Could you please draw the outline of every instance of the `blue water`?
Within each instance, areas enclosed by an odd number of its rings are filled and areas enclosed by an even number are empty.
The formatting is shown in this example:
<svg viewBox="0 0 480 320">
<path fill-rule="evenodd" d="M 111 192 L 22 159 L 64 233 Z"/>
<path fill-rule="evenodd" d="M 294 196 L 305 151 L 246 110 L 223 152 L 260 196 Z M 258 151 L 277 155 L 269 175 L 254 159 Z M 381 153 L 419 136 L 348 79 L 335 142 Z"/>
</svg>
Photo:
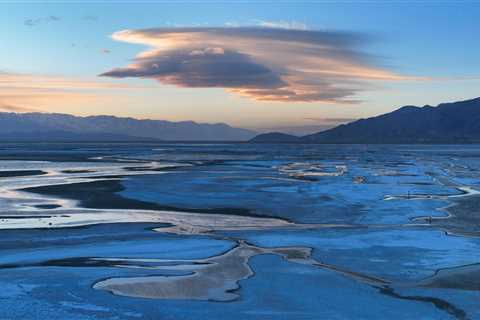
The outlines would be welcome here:
<svg viewBox="0 0 480 320">
<path fill-rule="evenodd" d="M 480 319 L 480 292 L 458 284 L 455 288 L 419 286 L 422 279 L 429 279 L 442 270 L 480 263 L 480 239 L 473 235 L 447 235 L 445 228 L 433 224 L 419 225 L 412 219 L 422 216 L 442 217 L 448 214 L 442 209 L 454 202 L 449 196 L 462 194 L 458 186 L 478 188 L 480 184 L 480 146 L 400 146 L 197 144 L 85 144 L 5 145 L 0 148 L 0 164 L 7 169 L 23 167 L 44 169 L 88 167 L 100 171 L 107 165 L 125 167 L 140 164 L 182 164 L 178 168 L 125 176 L 119 180 L 124 189 L 117 194 L 129 199 L 138 200 L 184 211 L 281 218 L 297 224 L 338 224 L 330 227 L 320 226 L 307 229 L 264 229 L 244 231 L 218 231 L 202 235 L 176 235 L 152 230 L 164 226 L 154 223 L 137 223 L 101 224 L 75 228 L 0 230 L 0 319 L 317 319 Z M 228 302 L 152 299 L 115 295 L 107 291 L 93 289 L 94 284 L 106 279 L 160 276 L 174 277 L 191 274 L 191 271 L 151 267 L 150 262 L 123 265 L 104 262 L 110 259 L 144 259 L 182 260 L 189 263 L 223 254 L 235 247 L 240 239 L 261 248 L 300 247 L 312 249 L 312 259 L 330 267 L 320 267 L 285 260 L 274 254 L 257 254 L 248 262 L 253 276 L 239 281 L 238 298 Z M 52 183 L 42 176 L 31 178 L 9 178 L 3 181 L 5 188 L 30 181 Z M 386 289 L 363 280 L 369 276 L 389 281 Z M 0 198 L 1 208 L 10 208 L 12 201 Z M 9 209 L 8 214 L 19 213 L 21 209 Z M 472 212 L 472 221 L 476 221 L 477 212 Z M 388 196 L 404 196 L 389 200 Z"/>
</svg>

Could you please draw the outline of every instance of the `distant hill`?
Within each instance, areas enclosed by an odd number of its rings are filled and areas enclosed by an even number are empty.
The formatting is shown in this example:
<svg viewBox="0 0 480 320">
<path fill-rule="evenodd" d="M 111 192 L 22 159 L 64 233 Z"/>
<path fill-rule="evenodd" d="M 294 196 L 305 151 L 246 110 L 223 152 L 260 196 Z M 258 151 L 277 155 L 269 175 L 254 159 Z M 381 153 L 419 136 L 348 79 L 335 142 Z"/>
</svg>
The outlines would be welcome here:
<svg viewBox="0 0 480 320">
<path fill-rule="evenodd" d="M 276 142 L 289 143 L 300 142 L 300 138 L 299 137 L 283 133 L 277 132 L 273 132 L 271 133 L 267 133 L 258 135 L 249 141 L 249 142 L 258 143 L 278 143 Z"/>
<path fill-rule="evenodd" d="M 480 143 L 480 98 L 450 103 L 444 103 L 434 107 L 427 105 L 422 107 L 410 106 L 405 106 L 390 113 L 366 119 L 362 119 L 327 130 L 298 138 L 300 143 L 370 143 L 374 144 L 389 143 L 397 144 L 422 143 Z M 288 136 L 287 139 L 279 142 L 290 142 Z M 251 142 L 256 142 L 254 137 Z"/>
<path fill-rule="evenodd" d="M 142 120 L 131 118 L 123 118 L 111 116 L 99 116 L 79 117 L 67 114 L 47 113 L 12 113 L 0 112 L 0 141 L 124 141 L 152 140 L 205 141 L 245 141 L 255 136 L 256 132 L 244 129 L 231 127 L 223 123 L 211 124 L 203 124 L 190 121 L 174 122 L 159 120 Z"/>
</svg>

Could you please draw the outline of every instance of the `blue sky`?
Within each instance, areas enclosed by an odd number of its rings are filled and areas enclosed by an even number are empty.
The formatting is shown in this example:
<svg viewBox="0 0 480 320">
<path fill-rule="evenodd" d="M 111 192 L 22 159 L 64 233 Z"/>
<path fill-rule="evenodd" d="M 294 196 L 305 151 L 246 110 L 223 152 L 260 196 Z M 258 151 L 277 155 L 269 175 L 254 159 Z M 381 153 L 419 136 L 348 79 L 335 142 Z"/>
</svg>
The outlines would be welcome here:
<svg viewBox="0 0 480 320">
<path fill-rule="evenodd" d="M 379 114 L 407 104 L 431 104 L 480 96 L 478 89 L 480 82 L 480 44 L 478 40 L 480 9 L 480 2 L 415 1 L 265 2 L 254 1 L 231 2 L 103 2 L 83 3 L 0 3 L 0 37 L 3 41 L 0 53 L 0 72 L 5 72 L 12 83 L 0 88 L 0 107 L 16 111 L 31 110 L 80 114 L 106 114 L 174 120 L 194 120 L 204 122 L 225 122 L 235 125 L 263 130 L 281 128 L 300 132 L 334 124 L 346 120 Z M 357 67 L 374 68 L 393 76 L 375 80 L 360 78 L 336 77 L 325 84 L 325 88 L 333 86 L 344 88 L 348 83 L 348 93 L 331 92 L 336 97 L 324 99 L 323 89 L 313 89 L 313 84 L 325 79 L 308 77 L 309 86 L 319 98 L 302 101 L 287 99 L 280 101 L 265 101 L 256 93 L 251 93 L 252 82 L 239 86 L 222 88 L 221 83 L 193 85 L 182 80 L 169 81 L 170 77 L 146 76 L 97 77 L 103 73 L 135 64 L 137 55 L 151 48 L 165 33 L 156 31 L 189 28 L 198 29 L 219 27 L 230 29 L 255 28 L 307 30 L 325 34 L 349 33 L 362 40 L 353 45 L 340 44 L 342 52 L 356 51 L 351 61 Z M 248 51 L 250 47 L 235 47 L 236 32 L 225 35 L 226 40 L 215 48 L 244 54 L 252 63 L 272 70 L 275 77 L 285 80 L 298 65 L 290 66 L 288 71 L 278 71 L 278 65 L 272 65 L 264 52 Z M 111 35 L 122 30 L 141 30 L 155 27 L 156 33 L 149 33 L 145 44 L 129 39 L 112 39 Z M 208 38 L 196 39 L 195 49 L 206 49 L 212 43 L 217 43 L 214 33 L 209 32 Z M 271 53 L 271 60 L 280 60 L 282 48 Z M 30 100 L 28 91 L 31 86 L 36 90 Z M 215 58 L 208 67 L 216 71 Z M 292 88 L 305 81 L 301 78 L 296 84 L 288 83 Z M 163 59 L 164 51 L 154 58 Z M 287 48 L 297 44 L 285 42 Z M 173 47 L 177 54 L 182 48 Z M 342 103 L 344 99 L 355 103 Z M 12 75 L 19 75 L 12 82 Z"/>
</svg>

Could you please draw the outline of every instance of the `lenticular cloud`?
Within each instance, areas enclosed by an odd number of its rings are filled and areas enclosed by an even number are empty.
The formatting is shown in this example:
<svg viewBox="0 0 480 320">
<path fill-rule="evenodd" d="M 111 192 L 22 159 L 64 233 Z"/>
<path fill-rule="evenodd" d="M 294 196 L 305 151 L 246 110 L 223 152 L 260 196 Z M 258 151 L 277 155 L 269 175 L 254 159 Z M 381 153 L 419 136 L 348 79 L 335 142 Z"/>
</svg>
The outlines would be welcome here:
<svg viewBox="0 0 480 320">
<path fill-rule="evenodd" d="M 161 83 L 184 87 L 207 87 L 224 88 L 233 93 L 263 101 L 354 103 L 352 96 L 364 89 L 369 81 L 381 80 L 386 81 L 404 80 L 408 78 L 376 67 L 372 57 L 359 51 L 366 41 L 363 36 L 351 33 L 267 28 L 243 28 L 163 28 L 139 30 L 125 30 L 113 34 L 113 40 L 145 45 L 149 48 L 138 54 L 128 66 L 111 70 L 100 75 L 119 78 L 130 77 L 155 79 Z"/>
</svg>

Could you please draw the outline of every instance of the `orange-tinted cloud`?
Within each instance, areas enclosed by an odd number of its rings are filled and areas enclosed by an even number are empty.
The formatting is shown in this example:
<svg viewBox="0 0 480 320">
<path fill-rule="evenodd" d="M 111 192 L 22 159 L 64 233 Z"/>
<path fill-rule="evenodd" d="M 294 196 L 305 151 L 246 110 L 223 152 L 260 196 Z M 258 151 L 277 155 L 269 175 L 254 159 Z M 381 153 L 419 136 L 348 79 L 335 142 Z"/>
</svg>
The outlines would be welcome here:
<svg viewBox="0 0 480 320">
<path fill-rule="evenodd" d="M 122 78 L 126 77 L 151 78 L 163 83 L 183 87 L 218 87 L 225 88 L 230 92 L 261 101 L 355 103 L 353 96 L 367 87 L 367 83 L 374 81 L 395 81 L 412 79 L 375 66 L 373 57 L 361 52 L 361 48 L 368 40 L 360 35 L 350 33 L 258 27 L 239 27 L 237 28 L 165 28 L 138 30 L 126 30 L 114 33 L 112 38 L 119 41 L 145 45 L 150 47 L 136 56 L 132 63 L 126 67 L 114 69 L 104 73 L 100 76 Z"/>
<path fill-rule="evenodd" d="M 97 81 L 99 80 L 90 80 L 38 75 L 18 74 L 0 72 L 0 110 L 18 112 L 41 111 L 47 111 L 53 107 L 70 107 L 73 105 L 90 105 L 101 99 L 98 93 L 106 90 L 117 89 L 137 88 L 134 86 L 125 84 Z"/>
<path fill-rule="evenodd" d="M 30 109 L 32 108 L 18 106 L 6 104 L 0 101 L 0 110 L 3 111 L 20 113 L 24 112 L 28 112 L 37 111 L 34 109 Z"/>
</svg>

